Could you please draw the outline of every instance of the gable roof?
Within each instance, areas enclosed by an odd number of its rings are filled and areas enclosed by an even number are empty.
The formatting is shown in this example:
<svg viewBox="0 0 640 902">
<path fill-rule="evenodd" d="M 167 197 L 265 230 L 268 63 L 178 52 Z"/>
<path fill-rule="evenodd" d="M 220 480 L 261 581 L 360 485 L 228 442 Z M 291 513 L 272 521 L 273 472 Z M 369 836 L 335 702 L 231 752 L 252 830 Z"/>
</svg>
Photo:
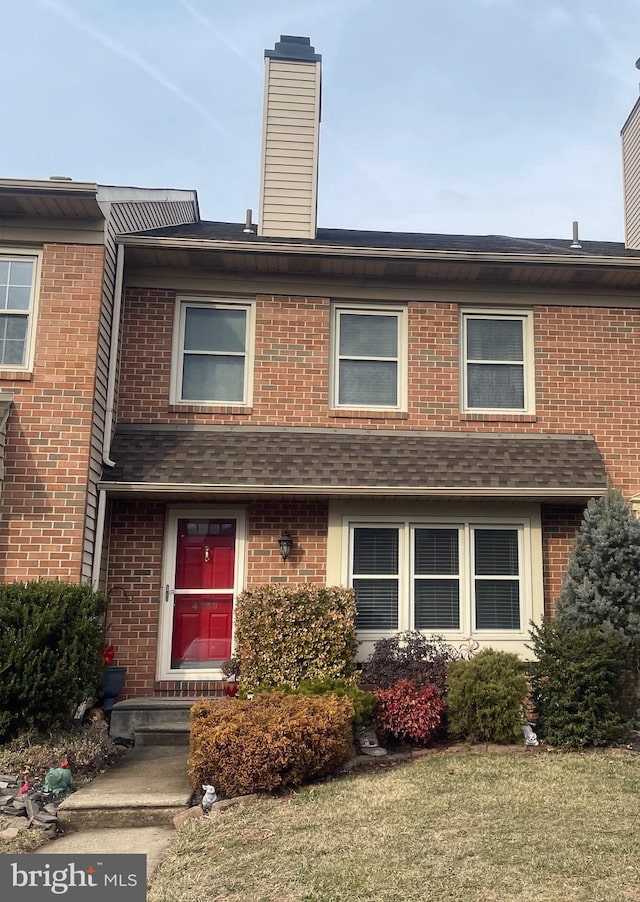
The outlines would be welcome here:
<svg viewBox="0 0 640 902">
<path fill-rule="evenodd" d="M 114 493 L 153 491 L 154 496 L 175 491 L 225 495 L 234 494 L 333 497 L 349 495 L 384 497 L 463 497 L 585 500 L 606 490 L 607 480 L 603 460 L 591 435 L 513 435 L 449 432 L 387 431 L 249 427 L 131 425 L 118 426 L 111 453 L 117 467 L 104 472 L 102 487 Z"/>
</svg>

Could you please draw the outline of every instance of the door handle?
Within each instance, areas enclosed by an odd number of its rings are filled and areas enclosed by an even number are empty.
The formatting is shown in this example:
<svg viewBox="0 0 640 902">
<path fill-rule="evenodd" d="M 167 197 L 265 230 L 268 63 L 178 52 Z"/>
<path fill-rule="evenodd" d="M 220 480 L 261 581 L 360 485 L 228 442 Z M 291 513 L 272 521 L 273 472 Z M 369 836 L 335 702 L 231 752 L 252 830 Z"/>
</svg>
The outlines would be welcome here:
<svg viewBox="0 0 640 902">
<path fill-rule="evenodd" d="M 165 584 L 165 603 L 168 603 L 170 598 L 171 590 L 169 584 Z"/>
</svg>

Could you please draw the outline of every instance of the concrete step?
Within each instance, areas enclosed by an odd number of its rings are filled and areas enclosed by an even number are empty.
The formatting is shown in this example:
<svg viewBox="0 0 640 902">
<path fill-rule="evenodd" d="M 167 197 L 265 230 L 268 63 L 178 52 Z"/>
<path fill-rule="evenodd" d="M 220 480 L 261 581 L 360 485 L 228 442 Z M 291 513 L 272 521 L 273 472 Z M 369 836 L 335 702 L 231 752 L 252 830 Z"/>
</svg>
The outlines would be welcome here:
<svg viewBox="0 0 640 902">
<path fill-rule="evenodd" d="M 110 733 L 112 737 L 133 740 L 136 732 L 143 728 L 163 729 L 167 724 L 172 725 L 182 724 L 184 729 L 189 730 L 189 712 L 196 698 L 133 698 L 117 702 L 112 709 L 110 721 Z"/>
<path fill-rule="evenodd" d="M 190 739 L 190 729 L 188 723 L 180 722 L 164 723 L 160 725 L 152 725 L 140 726 L 134 730 L 134 744 L 136 748 L 152 746 L 165 746 L 188 747 Z"/>
<path fill-rule="evenodd" d="M 189 807 L 193 793 L 187 774 L 187 749 L 173 746 L 143 746 L 126 753 L 118 762 L 86 786 L 75 792 L 62 802 L 57 812 L 60 823 L 64 830 L 113 829 L 170 825 L 174 816 Z"/>
</svg>

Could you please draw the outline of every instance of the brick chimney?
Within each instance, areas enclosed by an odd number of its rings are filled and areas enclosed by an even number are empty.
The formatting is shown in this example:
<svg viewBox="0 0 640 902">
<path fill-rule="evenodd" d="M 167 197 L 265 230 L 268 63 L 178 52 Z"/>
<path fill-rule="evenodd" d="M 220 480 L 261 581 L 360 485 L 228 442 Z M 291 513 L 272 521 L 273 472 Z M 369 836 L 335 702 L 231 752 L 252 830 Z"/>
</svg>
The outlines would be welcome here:
<svg viewBox="0 0 640 902">
<path fill-rule="evenodd" d="M 282 35 L 273 50 L 265 50 L 265 89 L 262 154 L 258 222 L 258 235 L 285 238 L 316 238 L 319 127 L 321 95 L 321 55 L 317 54 L 308 37 Z"/>
<path fill-rule="evenodd" d="M 628 249 L 640 250 L 640 97 L 636 102 L 621 131 L 622 145 L 624 205 L 625 225 L 625 244 Z M 640 58 L 636 63 L 636 67 L 640 69 Z"/>
</svg>

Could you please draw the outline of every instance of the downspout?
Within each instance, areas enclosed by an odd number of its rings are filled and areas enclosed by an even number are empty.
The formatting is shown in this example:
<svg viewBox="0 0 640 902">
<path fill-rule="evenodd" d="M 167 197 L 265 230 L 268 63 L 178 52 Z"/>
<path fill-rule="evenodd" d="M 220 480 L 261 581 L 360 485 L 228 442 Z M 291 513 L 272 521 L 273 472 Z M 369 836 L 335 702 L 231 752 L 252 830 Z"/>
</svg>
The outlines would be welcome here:
<svg viewBox="0 0 640 902">
<path fill-rule="evenodd" d="M 120 324 L 122 305 L 124 258 L 124 245 L 117 245 L 117 251 L 111 335 L 110 341 L 108 379 L 102 454 L 102 461 L 105 466 L 114 467 L 117 463 L 110 458 L 114 414 L 119 341 L 120 339 Z M 92 586 L 96 591 L 99 584 L 106 515 L 106 493 L 105 489 L 100 489 L 98 495 L 98 504 L 96 518 L 96 529 L 92 573 Z"/>
</svg>

